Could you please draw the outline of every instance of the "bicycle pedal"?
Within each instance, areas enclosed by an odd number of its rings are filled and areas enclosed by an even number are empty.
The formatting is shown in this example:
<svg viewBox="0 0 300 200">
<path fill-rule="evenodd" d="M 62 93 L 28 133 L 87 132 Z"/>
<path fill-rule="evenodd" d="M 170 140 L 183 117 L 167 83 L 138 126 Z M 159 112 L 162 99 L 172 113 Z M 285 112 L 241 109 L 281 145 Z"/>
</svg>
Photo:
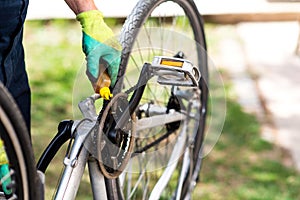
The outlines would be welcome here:
<svg viewBox="0 0 300 200">
<path fill-rule="evenodd" d="M 198 68 L 189 61 L 185 59 L 171 57 L 159 56 L 155 56 L 152 62 L 151 69 L 152 67 L 154 75 L 158 76 L 157 82 L 160 84 L 168 85 L 185 86 L 195 87 L 199 85 L 198 84 L 201 74 Z"/>
</svg>

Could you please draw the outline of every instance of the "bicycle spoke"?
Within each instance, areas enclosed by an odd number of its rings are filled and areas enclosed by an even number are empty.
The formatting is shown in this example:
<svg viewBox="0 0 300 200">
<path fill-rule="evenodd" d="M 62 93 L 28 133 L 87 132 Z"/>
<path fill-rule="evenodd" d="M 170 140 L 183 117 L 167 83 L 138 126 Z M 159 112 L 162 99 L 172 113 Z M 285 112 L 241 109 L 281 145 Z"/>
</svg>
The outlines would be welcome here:
<svg viewBox="0 0 300 200">
<path fill-rule="evenodd" d="M 148 144 L 142 148 L 135 151 L 133 155 L 134 156 L 145 151 L 146 151 L 151 148 L 155 146 L 155 147 L 164 140 L 168 138 L 170 135 L 174 133 L 173 129 L 172 131 L 168 131 L 167 133 L 162 135 L 162 136 L 157 139 L 155 139 L 152 143 Z"/>
<path fill-rule="evenodd" d="M 147 27 L 147 26 L 144 25 L 144 28 L 148 41 L 149 44 L 147 45 L 149 45 L 152 52 L 152 55 L 155 56 L 155 51 L 153 47 L 154 47 L 153 43 L 152 42 L 152 37 L 151 39 L 149 31 Z"/>
<path fill-rule="evenodd" d="M 144 63 L 145 62 L 142 54 L 142 48 L 140 48 L 139 42 L 140 41 L 136 40 L 136 44 L 137 46 L 138 52 L 140 59 L 141 63 Z"/>
<path fill-rule="evenodd" d="M 137 62 L 135 59 L 133 55 L 131 55 L 130 58 L 134 63 L 134 65 L 138 71 L 139 73 L 141 71 L 140 67 L 141 67 Z"/>
</svg>

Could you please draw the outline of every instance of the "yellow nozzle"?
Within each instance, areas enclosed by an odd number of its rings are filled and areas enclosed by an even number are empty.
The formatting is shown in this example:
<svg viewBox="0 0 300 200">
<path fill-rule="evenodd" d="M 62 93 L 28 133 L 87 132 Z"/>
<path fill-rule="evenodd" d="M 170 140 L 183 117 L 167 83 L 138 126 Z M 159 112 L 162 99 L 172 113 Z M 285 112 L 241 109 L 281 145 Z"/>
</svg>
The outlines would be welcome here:
<svg viewBox="0 0 300 200">
<path fill-rule="evenodd" d="M 110 89 L 108 87 L 104 87 L 102 88 L 101 88 L 99 92 L 101 97 L 105 99 L 105 100 L 109 100 L 112 96 L 113 98 L 113 94 L 111 94 Z"/>
</svg>

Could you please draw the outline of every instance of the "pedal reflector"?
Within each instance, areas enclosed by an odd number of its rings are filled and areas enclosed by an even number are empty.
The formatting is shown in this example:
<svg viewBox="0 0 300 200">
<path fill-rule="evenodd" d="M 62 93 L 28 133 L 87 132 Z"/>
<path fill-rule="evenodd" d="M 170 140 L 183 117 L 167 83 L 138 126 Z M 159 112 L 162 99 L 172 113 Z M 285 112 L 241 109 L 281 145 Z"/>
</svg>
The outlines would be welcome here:
<svg viewBox="0 0 300 200">
<path fill-rule="evenodd" d="M 182 61 L 176 60 L 172 59 L 174 60 L 163 58 L 162 57 L 161 62 L 160 64 L 162 65 L 169 66 L 178 67 L 182 67 L 184 62 Z"/>
</svg>

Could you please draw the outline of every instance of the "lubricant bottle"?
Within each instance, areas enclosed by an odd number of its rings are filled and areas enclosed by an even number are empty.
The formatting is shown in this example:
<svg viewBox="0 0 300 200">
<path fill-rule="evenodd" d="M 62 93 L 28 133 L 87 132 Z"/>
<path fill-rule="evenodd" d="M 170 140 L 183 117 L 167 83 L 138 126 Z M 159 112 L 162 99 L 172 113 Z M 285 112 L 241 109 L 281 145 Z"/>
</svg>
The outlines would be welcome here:
<svg viewBox="0 0 300 200">
<path fill-rule="evenodd" d="M 111 80 L 109 75 L 107 71 L 107 66 L 104 65 L 107 63 L 103 62 L 100 62 L 99 66 L 100 72 L 99 72 L 100 74 L 96 84 L 95 84 L 94 88 L 96 92 L 100 94 L 100 96 L 106 100 L 109 100 L 113 95 L 111 93 L 109 88 L 111 84 Z"/>
</svg>

